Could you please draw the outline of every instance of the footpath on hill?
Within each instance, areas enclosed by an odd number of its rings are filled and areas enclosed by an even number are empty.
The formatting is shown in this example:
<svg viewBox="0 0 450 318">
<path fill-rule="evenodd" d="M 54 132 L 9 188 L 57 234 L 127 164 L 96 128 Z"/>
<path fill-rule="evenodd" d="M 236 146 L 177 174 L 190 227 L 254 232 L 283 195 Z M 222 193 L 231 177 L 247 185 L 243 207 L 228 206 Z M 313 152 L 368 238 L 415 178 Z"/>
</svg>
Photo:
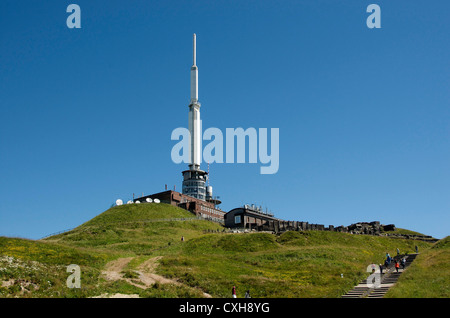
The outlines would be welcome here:
<svg viewBox="0 0 450 318">
<path fill-rule="evenodd" d="M 160 284 L 172 284 L 178 286 L 184 285 L 183 284 L 175 280 L 164 277 L 155 273 L 154 272 L 158 264 L 158 262 L 163 256 L 156 256 L 145 261 L 137 267 L 137 269 L 132 271 L 132 277 L 126 277 L 126 272 L 125 268 L 134 258 L 135 257 L 119 258 L 106 264 L 105 269 L 101 272 L 104 278 L 109 281 L 114 281 L 123 280 L 134 286 L 142 289 L 146 289 L 157 283 Z M 136 294 L 127 295 L 121 294 L 115 294 L 111 295 L 107 294 L 103 294 L 92 298 L 137 298 L 140 296 Z M 204 297 L 211 298 L 212 296 L 206 293 L 202 292 Z"/>
<path fill-rule="evenodd" d="M 379 269 L 373 273 L 367 278 L 361 282 L 351 290 L 341 297 L 344 298 L 382 298 L 392 286 L 396 283 L 403 271 L 407 269 L 412 262 L 414 261 L 418 254 L 416 252 L 415 254 L 397 255 L 385 270 L 381 274 Z M 399 268 L 397 272 L 395 266 L 395 262 L 400 260 L 400 259 L 405 257 L 406 261 L 404 268 Z M 375 280 L 375 276 L 373 274 L 380 274 L 380 281 L 378 287 Z"/>
</svg>

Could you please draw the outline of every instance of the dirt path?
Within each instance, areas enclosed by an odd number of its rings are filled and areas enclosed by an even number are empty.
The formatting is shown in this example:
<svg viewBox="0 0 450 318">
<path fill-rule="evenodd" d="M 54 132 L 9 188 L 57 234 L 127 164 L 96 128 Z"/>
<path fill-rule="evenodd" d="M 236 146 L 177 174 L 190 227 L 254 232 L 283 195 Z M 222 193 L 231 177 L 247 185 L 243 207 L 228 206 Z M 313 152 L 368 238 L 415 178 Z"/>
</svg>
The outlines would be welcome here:
<svg viewBox="0 0 450 318">
<path fill-rule="evenodd" d="M 175 280 L 164 277 L 155 273 L 154 272 L 158 266 L 158 262 L 163 256 L 157 256 L 147 260 L 138 266 L 134 272 L 139 276 L 136 278 L 125 278 L 123 271 L 133 258 L 134 257 L 122 258 L 117 259 L 106 264 L 105 269 L 102 273 L 105 279 L 110 281 L 123 280 L 130 284 L 139 288 L 144 289 L 151 287 L 154 283 L 165 284 L 172 284 L 178 286 L 182 286 L 183 284 Z M 203 293 L 204 297 L 211 298 L 212 296 L 206 293 Z M 97 297 L 109 297 L 105 294 Z M 119 297 L 124 296 L 120 294 Z"/>
<path fill-rule="evenodd" d="M 183 285 L 182 284 L 174 280 L 166 278 L 160 275 L 153 273 L 158 265 L 158 261 L 163 257 L 158 256 L 157 257 L 151 258 L 146 261 L 139 266 L 135 272 L 139 274 L 139 278 L 144 285 L 148 287 L 156 283 L 165 284 L 173 284 L 179 286 Z"/>
<path fill-rule="evenodd" d="M 123 278 L 123 274 L 121 273 L 126 266 L 132 259 L 134 258 L 131 257 L 127 258 L 120 258 L 110 262 L 107 265 L 106 263 L 105 270 L 101 273 L 105 276 L 106 280 L 110 280 L 113 281 L 118 280 Z"/>
</svg>

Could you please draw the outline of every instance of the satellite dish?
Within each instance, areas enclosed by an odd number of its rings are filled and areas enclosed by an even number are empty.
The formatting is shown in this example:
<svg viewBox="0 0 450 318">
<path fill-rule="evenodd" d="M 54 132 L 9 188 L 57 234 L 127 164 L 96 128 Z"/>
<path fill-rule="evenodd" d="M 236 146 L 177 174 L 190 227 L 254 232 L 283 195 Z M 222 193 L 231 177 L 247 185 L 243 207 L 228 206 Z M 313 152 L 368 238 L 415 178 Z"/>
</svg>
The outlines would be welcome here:
<svg viewBox="0 0 450 318">
<path fill-rule="evenodd" d="M 160 200 L 156 198 L 152 201 L 155 203 L 160 203 Z"/>
<path fill-rule="evenodd" d="M 138 204 L 141 202 L 138 200 L 136 200 L 135 203 Z"/>
<path fill-rule="evenodd" d="M 150 198 L 146 198 L 146 202 L 147 202 L 151 203 L 152 201 L 152 199 Z"/>
<path fill-rule="evenodd" d="M 117 199 L 116 202 L 116 206 L 119 206 L 123 204 L 123 201 L 121 199 Z"/>
<path fill-rule="evenodd" d="M 126 202 L 128 203 L 126 204 L 132 204 L 134 202 L 130 200 Z"/>
</svg>

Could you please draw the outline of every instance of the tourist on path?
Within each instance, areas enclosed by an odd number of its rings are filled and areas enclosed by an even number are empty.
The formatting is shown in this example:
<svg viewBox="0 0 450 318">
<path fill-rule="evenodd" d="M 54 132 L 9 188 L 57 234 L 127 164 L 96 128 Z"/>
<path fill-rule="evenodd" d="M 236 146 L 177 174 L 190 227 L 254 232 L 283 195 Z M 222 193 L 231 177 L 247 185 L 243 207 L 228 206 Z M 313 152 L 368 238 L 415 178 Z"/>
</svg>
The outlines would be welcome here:
<svg viewBox="0 0 450 318">
<path fill-rule="evenodd" d="M 232 296 L 233 298 L 237 298 L 236 294 L 236 290 L 235 286 L 233 286 L 232 291 Z"/>
<path fill-rule="evenodd" d="M 399 266 L 399 262 L 397 261 L 395 261 L 395 266 L 396 272 L 398 272 Z"/>
</svg>

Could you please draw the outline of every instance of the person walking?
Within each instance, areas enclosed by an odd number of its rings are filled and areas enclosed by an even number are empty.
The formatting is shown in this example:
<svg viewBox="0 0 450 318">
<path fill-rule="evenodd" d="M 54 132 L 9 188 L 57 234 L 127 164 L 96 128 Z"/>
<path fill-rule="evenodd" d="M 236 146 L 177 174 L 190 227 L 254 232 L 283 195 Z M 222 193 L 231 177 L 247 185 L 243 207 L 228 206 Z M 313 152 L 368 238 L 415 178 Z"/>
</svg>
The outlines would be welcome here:
<svg viewBox="0 0 450 318">
<path fill-rule="evenodd" d="M 379 264 L 380 275 L 384 274 L 383 273 L 383 269 L 382 264 Z"/>
<path fill-rule="evenodd" d="M 236 290 L 235 286 L 233 286 L 232 291 L 232 296 L 233 298 L 237 298 L 236 294 Z"/>
<path fill-rule="evenodd" d="M 406 264 L 406 260 L 404 256 L 401 260 L 401 265 L 403 270 L 404 269 Z"/>
<path fill-rule="evenodd" d="M 397 273 L 398 273 L 399 267 L 399 262 L 397 261 L 395 261 L 395 268 Z"/>
<path fill-rule="evenodd" d="M 245 298 L 251 298 L 249 290 L 247 290 L 245 296 Z"/>
</svg>

